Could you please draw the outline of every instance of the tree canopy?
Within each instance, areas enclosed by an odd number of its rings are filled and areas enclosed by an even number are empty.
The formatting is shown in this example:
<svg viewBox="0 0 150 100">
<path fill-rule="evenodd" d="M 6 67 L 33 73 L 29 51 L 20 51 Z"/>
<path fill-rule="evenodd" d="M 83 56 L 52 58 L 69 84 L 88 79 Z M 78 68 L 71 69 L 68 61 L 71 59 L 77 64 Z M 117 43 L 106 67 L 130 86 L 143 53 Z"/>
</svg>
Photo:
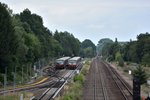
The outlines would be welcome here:
<svg viewBox="0 0 150 100">
<path fill-rule="evenodd" d="M 83 57 L 92 57 L 96 56 L 96 47 L 94 43 L 90 40 L 89 39 L 85 39 L 81 44 L 80 55 Z"/>
<path fill-rule="evenodd" d="M 149 60 L 150 56 L 150 35 L 147 31 L 146 33 L 142 33 L 137 36 L 137 40 L 136 41 L 132 41 L 132 40 L 129 42 L 119 42 L 118 43 L 117 38 L 115 42 L 112 42 L 108 39 L 103 39 L 99 41 L 98 48 L 98 52 L 104 56 L 104 58 L 108 58 L 110 60 L 116 60 L 116 56 L 118 60 L 118 55 L 120 52 L 121 57 L 124 61 L 128 61 L 137 63 L 141 64 L 145 66 L 150 66 L 150 58 Z M 105 43 L 106 40 L 111 42 L 107 42 Z"/>
<path fill-rule="evenodd" d="M 86 53 L 91 55 L 87 56 L 88 57 L 93 57 L 95 53 L 95 45 L 89 40 L 88 39 L 89 42 L 83 44 L 82 46 L 87 46 L 83 48 L 81 48 L 81 42 L 70 33 L 66 31 L 62 32 L 58 32 L 57 29 L 53 34 L 48 28 L 43 25 L 43 20 L 41 16 L 33 13 L 28 9 L 23 10 L 21 13 L 17 14 L 12 14 L 12 10 L 7 7 L 7 5 L 0 2 L 0 48 L 1 46 L 0 53 L 0 82 L 4 81 L 3 80 L 3 76 L 5 72 L 6 67 L 8 72 L 7 78 L 8 76 L 8 81 L 12 81 L 13 79 L 13 74 L 16 69 L 17 71 L 17 76 L 20 77 L 20 76 L 24 77 L 23 81 L 26 81 L 32 73 L 33 72 L 29 72 L 29 69 L 33 69 L 33 65 L 39 62 L 43 60 L 41 59 L 46 59 L 55 57 L 57 58 L 61 56 L 79 56 L 80 50 L 85 52 Z M 19 83 L 20 78 L 17 78 Z"/>
<path fill-rule="evenodd" d="M 11 14 L 9 11 L 9 7 L 8 9 L 7 5 L 0 3 L 0 48 L 1 46 L 0 53 L 0 64 L 1 68 L 0 72 L 4 73 L 4 71 L 5 67 L 10 66 L 10 63 L 14 61 L 12 60 L 15 59 L 15 56 L 14 56 L 19 44 L 18 41 L 17 35 L 14 30 L 14 27 L 12 23 Z"/>
<path fill-rule="evenodd" d="M 60 55 L 69 56 L 75 56 L 79 55 L 80 45 L 80 41 L 76 38 L 70 33 L 66 31 L 65 32 L 61 32 L 55 31 L 54 37 L 60 44 L 63 49 L 61 52 L 59 52 Z"/>
<path fill-rule="evenodd" d="M 145 83 L 146 83 L 147 79 L 147 75 L 144 69 L 140 66 L 138 66 L 133 72 L 133 76 L 139 79 L 141 85 Z"/>
</svg>

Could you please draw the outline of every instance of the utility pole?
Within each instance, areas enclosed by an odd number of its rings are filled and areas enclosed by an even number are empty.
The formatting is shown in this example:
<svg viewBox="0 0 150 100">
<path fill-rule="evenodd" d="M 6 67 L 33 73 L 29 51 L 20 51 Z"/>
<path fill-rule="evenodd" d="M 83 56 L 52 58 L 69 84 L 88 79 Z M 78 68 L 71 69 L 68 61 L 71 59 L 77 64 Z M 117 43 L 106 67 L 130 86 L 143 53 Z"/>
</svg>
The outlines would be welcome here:
<svg viewBox="0 0 150 100">
<path fill-rule="evenodd" d="M 22 67 L 22 84 L 23 82 L 23 65 Z"/>
<path fill-rule="evenodd" d="M 140 94 L 142 93 L 140 92 L 141 90 L 140 82 L 139 78 L 135 77 L 133 77 L 133 100 L 140 100 L 141 96 Z"/>
<path fill-rule="evenodd" d="M 5 71 L 4 78 L 4 91 L 6 91 L 7 85 L 7 67 L 5 67 Z M 5 93 L 4 94 L 5 96 Z"/>
<path fill-rule="evenodd" d="M 29 77 L 28 79 L 29 75 L 29 73 L 28 69 L 29 71 L 28 66 L 29 68 L 28 63 L 26 67 L 27 69 L 27 73 L 26 71 L 27 76 L 26 74 L 27 80 L 28 82 Z"/>
<path fill-rule="evenodd" d="M 39 59 L 39 72 L 40 76 L 42 76 L 41 67 L 41 63 Z"/>
<path fill-rule="evenodd" d="M 32 64 L 30 62 L 30 77 L 32 77 Z"/>
<path fill-rule="evenodd" d="M 15 65 L 14 74 L 14 91 L 15 93 L 16 83 L 16 67 Z"/>
</svg>

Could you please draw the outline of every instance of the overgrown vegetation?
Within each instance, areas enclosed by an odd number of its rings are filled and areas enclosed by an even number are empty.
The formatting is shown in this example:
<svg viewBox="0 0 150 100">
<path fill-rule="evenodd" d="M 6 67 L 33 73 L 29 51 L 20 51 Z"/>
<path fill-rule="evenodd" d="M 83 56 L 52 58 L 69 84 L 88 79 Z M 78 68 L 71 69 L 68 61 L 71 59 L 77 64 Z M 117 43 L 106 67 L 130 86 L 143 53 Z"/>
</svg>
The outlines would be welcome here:
<svg viewBox="0 0 150 100">
<path fill-rule="evenodd" d="M 74 78 L 74 82 L 76 82 L 83 83 L 84 81 L 84 76 L 81 72 L 81 74 L 75 76 Z"/>
<path fill-rule="evenodd" d="M 29 100 L 31 96 L 32 98 L 33 94 L 28 92 L 21 92 L 19 93 L 11 93 L 6 95 L 2 95 L 0 96 L 0 100 L 20 100 L 21 95 L 23 95 L 24 100 Z"/>
</svg>

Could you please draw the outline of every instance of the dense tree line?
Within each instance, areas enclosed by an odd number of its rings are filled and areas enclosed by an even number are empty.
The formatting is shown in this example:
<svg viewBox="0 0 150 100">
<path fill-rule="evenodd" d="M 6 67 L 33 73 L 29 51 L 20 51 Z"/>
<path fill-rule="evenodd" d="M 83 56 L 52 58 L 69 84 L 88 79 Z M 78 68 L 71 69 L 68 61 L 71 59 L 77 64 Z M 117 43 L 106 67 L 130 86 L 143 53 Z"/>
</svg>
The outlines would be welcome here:
<svg viewBox="0 0 150 100">
<path fill-rule="evenodd" d="M 132 75 L 140 80 L 140 84 L 142 84 L 146 83 L 148 76 L 148 75 L 144 69 L 144 67 L 142 66 L 149 67 L 150 67 L 150 35 L 149 33 L 142 33 L 137 36 L 137 40 L 135 41 L 130 40 L 130 42 L 118 42 L 116 38 L 115 42 L 110 41 L 110 39 L 103 39 L 99 41 L 98 48 L 99 51 L 98 51 L 101 56 L 108 61 L 115 61 L 117 62 L 119 66 L 124 66 L 124 61 L 129 62 L 134 62 L 139 64 L 139 66 L 134 69 Z"/>
<path fill-rule="evenodd" d="M 116 37 L 116 39 L 114 43 L 112 40 L 105 38 L 107 39 L 101 39 L 98 44 L 98 51 L 99 55 L 103 56 L 103 58 L 111 61 L 116 59 L 116 56 L 119 56 L 121 51 L 121 46 L 118 42 Z"/>
<path fill-rule="evenodd" d="M 18 81 L 18 83 L 22 76 L 24 77 L 23 81 L 26 81 L 32 74 L 33 65 L 37 62 L 44 58 L 44 59 L 53 58 L 53 57 L 57 58 L 63 56 L 79 56 L 81 50 L 82 51 L 83 51 L 81 47 L 82 43 L 70 33 L 66 31 L 64 32 L 59 32 L 56 30 L 53 34 L 48 28 L 43 25 L 43 21 L 42 17 L 36 14 L 32 13 L 29 9 L 25 9 L 24 11 L 19 14 L 12 14 L 12 10 L 9 9 L 6 4 L 0 3 L 0 48 L 1 46 L 0 53 L 0 82 L 3 83 L 4 79 L 4 75 L 7 69 L 8 76 L 7 74 L 8 81 L 13 81 L 14 73 L 14 72 L 18 72 L 16 74 Z M 90 56 L 86 56 L 86 54 L 83 56 L 87 57 L 91 57 L 94 56 L 95 45 L 90 41 L 90 45 L 89 43 L 88 46 L 90 50 L 86 51 L 85 49 L 85 52 L 90 54 Z"/>
<path fill-rule="evenodd" d="M 107 40 L 107 41 L 103 39 L 101 40 L 100 41 L 98 45 L 100 49 L 99 51 L 100 55 L 104 56 L 103 57 L 108 59 L 109 60 L 117 60 L 117 61 L 121 59 L 121 60 L 126 61 L 133 62 L 145 65 L 146 66 L 150 66 L 150 58 L 149 60 L 150 56 L 150 34 L 148 33 L 142 33 L 137 36 L 137 40 L 135 41 L 129 40 L 131 41 L 126 43 L 121 42 L 123 43 L 117 41 L 117 40 L 116 38 L 115 42 L 113 42 L 108 39 Z M 104 45 L 101 44 L 103 43 Z"/>
<path fill-rule="evenodd" d="M 141 34 L 137 36 L 137 41 L 130 41 L 126 46 L 124 52 L 124 60 L 126 61 L 130 61 L 142 64 L 145 66 L 150 66 L 150 58 L 149 60 L 150 56 L 150 34 L 148 33 L 141 33 Z"/>
</svg>

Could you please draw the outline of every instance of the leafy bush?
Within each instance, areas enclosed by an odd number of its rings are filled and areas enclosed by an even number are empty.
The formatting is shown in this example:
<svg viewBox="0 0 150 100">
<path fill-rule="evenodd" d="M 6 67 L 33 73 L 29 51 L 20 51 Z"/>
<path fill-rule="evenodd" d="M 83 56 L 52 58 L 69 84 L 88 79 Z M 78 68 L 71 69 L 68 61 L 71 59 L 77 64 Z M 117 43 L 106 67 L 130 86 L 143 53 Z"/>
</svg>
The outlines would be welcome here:
<svg viewBox="0 0 150 100">
<path fill-rule="evenodd" d="M 75 83 L 72 83 L 69 91 L 67 94 L 65 94 L 61 100 L 80 100 L 80 98 L 82 94 L 81 87 L 82 89 L 82 84 L 81 83 L 76 81 Z"/>
<path fill-rule="evenodd" d="M 64 95 L 64 98 L 62 99 L 67 100 L 72 100 L 72 95 L 68 94 L 69 95 Z"/>
<path fill-rule="evenodd" d="M 84 82 L 84 78 L 83 74 L 79 74 L 81 75 L 76 75 L 74 78 L 74 82 L 78 82 L 83 83 Z"/>
<path fill-rule="evenodd" d="M 90 61 L 88 60 L 86 60 L 85 63 L 85 65 L 90 65 Z"/>
</svg>

